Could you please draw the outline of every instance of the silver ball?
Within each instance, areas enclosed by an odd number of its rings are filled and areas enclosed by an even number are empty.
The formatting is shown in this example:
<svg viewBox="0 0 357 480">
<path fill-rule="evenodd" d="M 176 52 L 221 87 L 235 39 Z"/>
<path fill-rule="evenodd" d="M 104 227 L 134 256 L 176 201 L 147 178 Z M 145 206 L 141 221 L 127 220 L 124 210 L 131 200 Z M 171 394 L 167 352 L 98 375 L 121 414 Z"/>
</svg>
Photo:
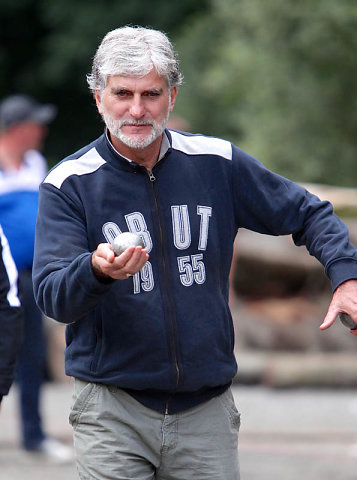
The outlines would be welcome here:
<svg viewBox="0 0 357 480">
<path fill-rule="evenodd" d="M 124 252 L 124 251 L 131 246 L 140 246 L 143 248 L 145 247 L 144 243 L 141 237 L 137 234 L 129 232 L 124 232 L 115 237 L 112 243 L 112 247 L 114 252 L 117 257 Z"/>
<path fill-rule="evenodd" d="M 352 330 L 356 330 L 357 329 L 357 325 L 354 321 L 349 315 L 342 312 L 338 314 L 340 315 L 339 316 L 340 320 L 343 325 Z"/>
</svg>

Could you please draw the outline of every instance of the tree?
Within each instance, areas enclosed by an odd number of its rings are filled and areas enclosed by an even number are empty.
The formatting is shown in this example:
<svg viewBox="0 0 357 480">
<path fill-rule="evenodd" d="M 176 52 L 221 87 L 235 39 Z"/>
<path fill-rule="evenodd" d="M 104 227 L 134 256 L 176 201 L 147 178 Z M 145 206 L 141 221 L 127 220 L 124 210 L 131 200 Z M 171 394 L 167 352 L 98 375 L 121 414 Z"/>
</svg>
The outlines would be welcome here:
<svg viewBox="0 0 357 480">
<path fill-rule="evenodd" d="M 357 76 L 357 4 L 352 0 L 300 0 L 273 0 L 269 2 L 262 0 L 212 0 L 210 13 L 197 18 L 181 30 L 177 47 L 181 56 L 186 82 L 176 104 L 177 112 L 187 118 L 193 130 L 228 138 L 262 160 L 267 166 L 298 181 L 312 181 L 355 186 L 357 179 L 356 159 L 357 155 L 357 90 L 354 84 Z"/>
</svg>

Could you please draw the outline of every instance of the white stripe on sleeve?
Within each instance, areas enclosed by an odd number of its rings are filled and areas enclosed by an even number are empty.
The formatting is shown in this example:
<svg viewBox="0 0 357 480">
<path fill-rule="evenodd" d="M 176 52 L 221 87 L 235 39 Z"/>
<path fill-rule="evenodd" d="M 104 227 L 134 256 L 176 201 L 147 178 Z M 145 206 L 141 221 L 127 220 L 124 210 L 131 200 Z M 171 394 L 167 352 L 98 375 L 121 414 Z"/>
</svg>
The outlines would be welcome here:
<svg viewBox="0 0 357 480">
<path fill-rule="evenodd" d="M 11 253 L 8 241 L 3 232 L 3 231 L 0 225 L 0 236 L 2 248 L 2 258 L 8 278 L 10 287 L 7 295 L 7 299 L 11 307 L 20 307 L 21 303 L 18 294 L 17 282 L 18 280 L 18 274 L 16 266 Z"/>
</svg>

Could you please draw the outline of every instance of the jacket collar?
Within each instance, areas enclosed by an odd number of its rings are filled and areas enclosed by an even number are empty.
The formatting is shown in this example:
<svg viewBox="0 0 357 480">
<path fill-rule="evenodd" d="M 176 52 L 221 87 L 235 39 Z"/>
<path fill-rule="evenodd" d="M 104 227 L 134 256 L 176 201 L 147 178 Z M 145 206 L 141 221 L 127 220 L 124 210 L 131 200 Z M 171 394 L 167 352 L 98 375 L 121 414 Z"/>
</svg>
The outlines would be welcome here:
<svg viewBox="0 0 357 480">
<path fill-rule="evenodd" d="M 107 127 L 105 129 L 105 139 L 107 146 L 111 152 L 111 153 L 115 155 L 116 158 L 121 157 L 119 158 L 123 159 L 132 166 L 134 167 L 138 166 L 138 164 L 132 160 L 126 157 L 119 153 L 111 142 Z M 159 156 L 157 161 L 159 162 L 167 153 L 171 146 L 170 140 L 171 140 L 168 135 L 168 130 L 164 130 L 160 151 Z"/>
</svg>

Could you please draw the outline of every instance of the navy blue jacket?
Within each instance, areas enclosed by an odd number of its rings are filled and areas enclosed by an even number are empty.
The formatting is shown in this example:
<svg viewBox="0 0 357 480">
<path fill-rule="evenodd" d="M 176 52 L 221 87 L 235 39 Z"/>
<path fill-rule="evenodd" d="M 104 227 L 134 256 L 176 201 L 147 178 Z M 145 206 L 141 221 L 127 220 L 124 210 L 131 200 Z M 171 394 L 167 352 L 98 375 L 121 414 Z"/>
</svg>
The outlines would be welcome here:
<svg viewBox="0 0 357 480">
<path fill-rule="evenodd" d="M 331 205 L 318 199 L 294 183 L 271 172 L 256 160 L 228 142 L 220 139 L 165 130 L 171 147 L 154 168 L 150 177 L 146 169 L 120 156 L 103 135 L 86 147 L 58 164 L 49 174 L 41 186 L 33 272 L 35 294 L 39 306 L 46 315 L 67 324 L 66 371 L 68 375 L 91 381 L 115 385 L 127 390 L 144 404 L 161 411 L 168 400 L 171 412 L 189 407 L 223 391 L 230 383 L 236 372 L 233 325 L 228 304 L 228 279 L 232 256 L 233 241 L 240 227 L 271 235 L 293 235 L 296 245 L 303 245 L 323 263 L 334 288 L 348 279 L 357 277 L 357 250 L 349 243 L 347 227 L 333 214 Z M 149 260 L 141 271 L 128 280 L 102 283 L 94 275 L 91 268 L 90 256 L 100 242 L 110 242 L 118 233 L 129 230 L 141 234 L 150 255 Z"/>
<path fill-rule="evenodd" d="M 23 313 L 18 293 L 17 279 L 18 279 L 16 267 L 10 251 L 8 242 L 0 225 L 0 333 L 0 402 L 3 395 L 7 394 L 13 380 L 17 354 L 21 344 L 23 329 Z"/>
</svg>

